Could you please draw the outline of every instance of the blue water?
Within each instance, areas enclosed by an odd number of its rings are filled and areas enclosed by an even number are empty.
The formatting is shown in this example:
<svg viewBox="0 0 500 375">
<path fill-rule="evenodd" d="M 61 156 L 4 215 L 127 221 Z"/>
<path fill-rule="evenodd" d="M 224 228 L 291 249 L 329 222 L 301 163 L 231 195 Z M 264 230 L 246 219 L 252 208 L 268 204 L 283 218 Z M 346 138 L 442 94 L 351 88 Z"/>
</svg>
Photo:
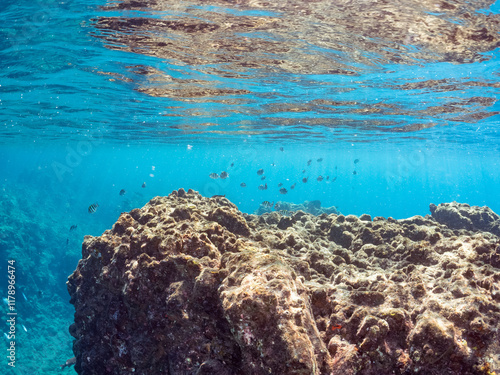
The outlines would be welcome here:
<svg viewBox="0 0 500 375">
<path fill-rule="evenodd" d="M 255 30 L 235 35 L 245 41 L 274 43 L 276 50 L 238 54 L 240 60 L 255 58 L 254 65 L 245 70 L 236 57 L 224 61 L 216 48 L 201 59 L 194 48 L 158 56 L 149 44 L 126 45 L 124 35 L 142 35 L 140 30 L 110 30 L 102 26 L 106 17 L 164 19 L 192 17 L 202 11 L 227 17 L 282 17 L 281 9 L 254 9 L 216 3 L 194 5 L 189 9 L 106 9 L 104 1 L 23 1 L 1 1 L 0 54 L 0 274 L 7 275 L 7 259 L 17 260 L 18 320 L 17 368 L 11 370 L 2 359 L 2 370 L 17 374 L 52 373 L 72 355 L 69 328 L 73 312 L 65 287 L 66 277 L 76 268 L 84 235 L 98 235 L 111 227 L 121 213 L 143 205 L 156 195 L 166 195 L 177 188 L 194 189 L 206 196 L 224 194 L 244 212 L 253 213 L 263 200 L 300 203 L 319 199 L 324 207 L 336 206 L 342 213 L 400 218 L 429 214 L 428 204 L 455 201 L 488 207 L 500 213 L 499 50 L 484 48 L 472 62 L 433 60 L 419 55 L 423 46 L 411 43 L 393 51 L 384 46 L 379 52 L 356 50 L 356 43 L 339 50 L 308 42 L 306 34 L 291 33 L 299 46 L 295 54 L 277 50 L 286 34 Z M 343 65 L 344 74 L 329 74 L 320 63 L 329 59 Z M 191 43 L 191 34 L 154 32 L 155 36 Z M 499 2 L 476 12 L 498 18 Z M 209 179 L 209 173 L 229 172 L 228 179 Z M 409 60 L 405 63 L 386 57 L 395 51 Z M 88 214 L 88 205 L 99 202 L 97 213 Z M 6 296 L 6 277 L 2 276 L 1 295 Z M 281 195 L 277 183 L 283 183 L 289 193 Z M 256 173 L 264 168 L 264 182 Z M 267 182 L 267 191 L 257 188 Z"/>
</svg>

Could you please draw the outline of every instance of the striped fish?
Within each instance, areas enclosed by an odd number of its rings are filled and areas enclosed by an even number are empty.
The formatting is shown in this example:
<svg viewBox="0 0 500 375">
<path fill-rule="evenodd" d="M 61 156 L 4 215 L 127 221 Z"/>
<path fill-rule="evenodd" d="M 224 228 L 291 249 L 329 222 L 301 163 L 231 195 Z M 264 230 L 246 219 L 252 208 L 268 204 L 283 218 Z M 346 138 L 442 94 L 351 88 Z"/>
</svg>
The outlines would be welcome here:
<svg viewBox="0 0 500 375">
<path fill-rule="evenodd" d="M 98 203 L 97 202 L 92 204 L 88 207 L 88 212 L 92 214 L 96 212 L 98 207 L 99 207 Z"/>
</svg>

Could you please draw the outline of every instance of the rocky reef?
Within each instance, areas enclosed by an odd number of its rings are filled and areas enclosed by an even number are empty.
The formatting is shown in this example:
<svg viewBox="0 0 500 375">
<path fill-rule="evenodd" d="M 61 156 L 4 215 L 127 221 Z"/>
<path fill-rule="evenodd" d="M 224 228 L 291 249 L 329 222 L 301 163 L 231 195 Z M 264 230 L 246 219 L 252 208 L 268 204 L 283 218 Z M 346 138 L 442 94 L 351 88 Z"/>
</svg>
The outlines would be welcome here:
<svg viewBox="0 0 500 375">
<path fill-rule="evenodd" d="M 496 236 L 500 236 L 500 216 L 487 207 L 480 207 L 476 206 L 472 207 L 467 204 L 462 204 L 455 202 L 450 203 L 444 203 L 437 206 L 433 204 L 430 205 L 430 210 L 434 219 L 439 222 L 446 225 L 452 229 L 465 229 L 471 231 L 486 231 L 495 234 Z"/>
<path fill-rule="evenodd" d="M 300 211 L 283 216 L 276 212 L 254 215 L 243 214 L 225 197 L 206 198 L 193 191 L 180 189 L 165 197 L 155 197 L 142 208 L 123 213 L 113 227 L 98 237 L 86 237 L 82 247 L 82 258 L 67 284 L 76 317 L 70 331 L 74 338 L 75 368 L 79 374 L 307 374 L 491 374 L 500 368 L 500 240 L 491 229 L 497 217 L 491 210 L 456 204 L 431 205 L 432 216 L 416 216 L 403 220 L 379 217 L 327 214 L 316 216 Z"/>
<path fill-rule="evenodd" d="M 315 215 L 328 214 L 340 214 L 340 213 L 335 206 L 327 207 L 321 207 L 321 201 L 317 200 L 310 201 L 306 201 L 301 204 L 297 204 L 289 202 L 281 201 L 276 202 L 277 208 L 273 204 L 273 207 L 267 207 L 261 204 L 258 209 L 253 214 L 260 215 L 272 212 L 275 210 L 280 211 L 284 211 L 288 214 L 292 214 L 297 211 L 301 211 Z"/>
</svg>

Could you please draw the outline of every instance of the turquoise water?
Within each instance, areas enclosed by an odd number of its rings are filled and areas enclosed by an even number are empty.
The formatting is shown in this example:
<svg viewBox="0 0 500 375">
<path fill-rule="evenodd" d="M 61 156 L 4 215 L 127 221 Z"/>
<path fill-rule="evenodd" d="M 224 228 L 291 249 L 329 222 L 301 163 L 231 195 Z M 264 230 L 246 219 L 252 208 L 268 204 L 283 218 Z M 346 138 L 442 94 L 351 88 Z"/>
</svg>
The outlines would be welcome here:
<svg viewBox="0 0 500 375">
<path fill-rule="evenodd" d="M 476 25 L 462 32 L 471 38 L 449 40 L 447 28 L 426 42 L 427 29 L 401 30 L 381 20 L 377 36 L 354 19 L 348 28 L 350 8 L 334 16 L 328 14 L 329 4 L 300 5 L 295 13 L 285 6 L 254 3 L 141 3 L 89 1 L 2 1 L 0 7 L 3 23 L 0 27 L 0 273 L 7 276 L 7 259 L 17 260 L 17 366 L 13 370 L 2 360 L 2 371 L 18 374 L 52 373 L 72 355 L 69 327 L 74 309 L 68 302 L 65 281 L 78 263 L 83 235 L 99 235 L 114 224 L 120 213 L 143 205 L 156 195 L 166 195 L 179 187 L 194 189 L 207 196 L 223 194 L 247 214 L 256 211 L 263 200 L 299 203 L 319 199 L 324 207 L 336 206 L 342 213 L 400 218 L 429 214 L 428 204 L 455 201 L 488 207 L 500 213 L 500 143 L 499 124 L 498 3 L 485 2 L 473 10 L 467 2 L 462 4 L 475 18 L 486 17 L 487 35 Z M 466 18 L 430 7 L 421 11 L 431 22 L 468 26 Z M 228 179 L 209 179 L 209 173 L 228 171 Z M 1 296 L 7 296 L 6 276 L 2 276 Z M 100 203 L 94 215 L 88 212 L 89 204 Z M 390 11 L 406 14 L 404 3 Z M 289 191 L 280 195 L 279 182 Z M 359 1 L 367 10 L 375 4 Z M 256 172 L 263 167 L 265 181 Z M 268 190 L 257 188 L 267 182 Z M 184 25 L 196 25 L 198 32 Z"/>
</svg>

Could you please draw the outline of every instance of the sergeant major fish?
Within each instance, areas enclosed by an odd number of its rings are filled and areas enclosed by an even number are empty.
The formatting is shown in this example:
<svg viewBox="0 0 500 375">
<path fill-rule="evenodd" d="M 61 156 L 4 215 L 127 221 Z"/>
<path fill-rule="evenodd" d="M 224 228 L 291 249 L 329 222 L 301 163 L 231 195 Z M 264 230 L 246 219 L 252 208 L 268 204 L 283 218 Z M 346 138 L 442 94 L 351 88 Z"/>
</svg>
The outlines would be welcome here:
<svg viewBox="0 0 500 375">
<path fill-rule="evenodd" d="M 96 212 L 98 207 L 99 207 L 98 203 L 97 202 L 92 204 L 88 207 L 88 212 L 92 214 Z"/>
</svg>

